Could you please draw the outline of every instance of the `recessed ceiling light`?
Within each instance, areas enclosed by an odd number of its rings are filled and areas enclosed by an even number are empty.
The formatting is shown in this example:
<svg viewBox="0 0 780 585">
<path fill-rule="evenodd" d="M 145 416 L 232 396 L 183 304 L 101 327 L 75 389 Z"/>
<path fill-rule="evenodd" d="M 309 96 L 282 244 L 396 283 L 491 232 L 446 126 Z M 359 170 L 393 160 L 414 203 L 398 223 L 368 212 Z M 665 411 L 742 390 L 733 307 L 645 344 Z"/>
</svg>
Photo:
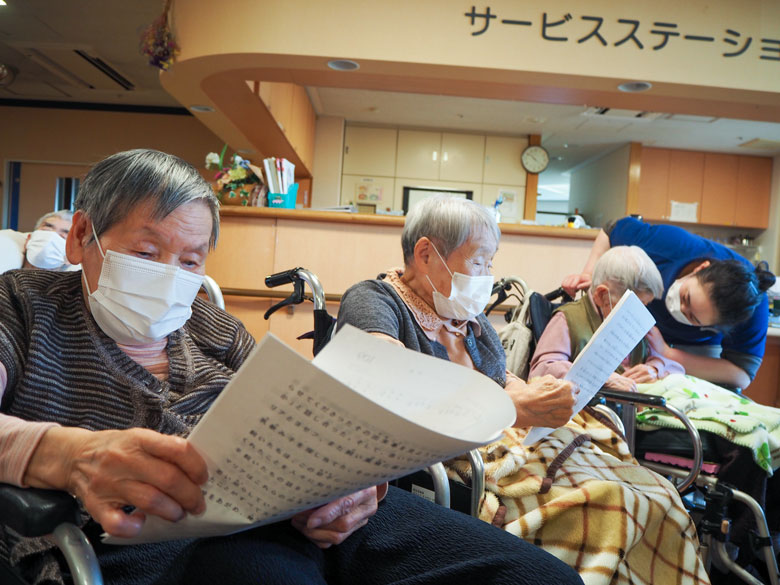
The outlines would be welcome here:
<svg viewBox="0 0 780 585">
<path fill-rule="evenodd" d="M 194 112 L 205 113 L 210 113 L 215 111 L 216 110 L 212 107 L 207 105 L 192 105 L 188 107 L 190 108 L 189 109 Z"/>
<path fill-rule="evenodd" d="M 335 60 L 332 60 L 327 63 L 328 67 L 334 70 L 339 71 L 351 71 L 356 70 L 360 67 L 358 63 L 352 60 L 344 59 L 339 59 Z"/>
<path fill-rule="evenodd" d="M 651 83 L 643 81 L 636 81 L 634 82 L 626 82 L 618 85 L 618 89 L 623 92 L 634 93 L 642 92 L 651 89 L 652 85 Z"/>
</svg>

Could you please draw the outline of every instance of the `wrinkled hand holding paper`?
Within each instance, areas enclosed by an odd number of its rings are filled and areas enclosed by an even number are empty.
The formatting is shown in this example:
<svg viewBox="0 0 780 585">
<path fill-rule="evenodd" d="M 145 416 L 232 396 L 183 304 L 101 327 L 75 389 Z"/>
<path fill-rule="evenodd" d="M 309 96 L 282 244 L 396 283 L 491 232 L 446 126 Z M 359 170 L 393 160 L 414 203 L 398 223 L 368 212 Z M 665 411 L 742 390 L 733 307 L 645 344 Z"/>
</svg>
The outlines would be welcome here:
<svg viewBox="0 0 780 585">
<path fill-rule="evenodd" d="M 655 320 L 647 309 L 633 292 L 627 290 L 594 334 L 575 360 L 565 378 L 580 389 L 574 409 L 574 415 L 584 408 L 596 394 L 614 371 L 654 325 Z M 529 445 L 537 442 L 556 429 L 544 427 L 532 427 L 522 444 Z"/>
<path fill-rule="evenodd" d="M 514 422 L 515 408 L 502 388 L 482 373 L 392 344 L 349 326 L 341 330 L 311 363 L 270 334 L 266 335 L 188 438 L 207 461 L 210 477 L 203 489 L 208 509 L 200 516 L 188 516 L 175 524 L 149 515 L 139 535 L 131 539 L 106 537 L 106 543 L 125 544 L 227 534 L 278 521 L 367 487 L 380 484 L 493 441 Z"/>
</svg>

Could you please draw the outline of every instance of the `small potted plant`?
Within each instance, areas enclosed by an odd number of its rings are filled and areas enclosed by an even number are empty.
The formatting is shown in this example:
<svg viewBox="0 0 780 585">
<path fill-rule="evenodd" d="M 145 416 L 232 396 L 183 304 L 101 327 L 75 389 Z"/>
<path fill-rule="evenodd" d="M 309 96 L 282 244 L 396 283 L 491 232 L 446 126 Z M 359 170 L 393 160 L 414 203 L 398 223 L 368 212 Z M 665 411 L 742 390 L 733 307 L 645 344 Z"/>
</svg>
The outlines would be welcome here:
<svg viewBox="0 0 780 585">
<path fill-rule="evenodd" d="M 206 156 L 206 168 L 210 170 L 218 170 L 214 178 L 213 188 L 222 205 L 229 205 L 250 206 L 258 204 L 257 200 L 261 193 L 263 185 L 262 171 L 248 160 L 235 153 L 230 159 L 230 163 L 226 165 L 224 159 L 227 148 L 226 144 L 219 155 L 213 151 Z"/>
</svg>

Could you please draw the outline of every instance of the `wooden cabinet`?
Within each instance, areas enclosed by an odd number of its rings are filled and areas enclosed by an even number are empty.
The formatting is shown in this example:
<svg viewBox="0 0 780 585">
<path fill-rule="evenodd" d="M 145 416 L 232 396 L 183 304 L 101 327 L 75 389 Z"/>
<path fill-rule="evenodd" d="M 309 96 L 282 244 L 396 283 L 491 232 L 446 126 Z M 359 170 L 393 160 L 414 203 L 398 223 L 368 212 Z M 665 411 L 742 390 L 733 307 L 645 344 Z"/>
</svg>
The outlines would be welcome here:
<svg viewBox="0 0 780 585">
<path fill-rule="evenodd" d="M 628 213 L 640 213 L 645 219 L 670 221 L 672 202 L 685 203 L 698 203 L 697 223 L 741 227 L 766 228 L 768 223 L 772 166 L 772 158 L 655 148 L 642 148 L 638 198 L 635 205 L 628 209 Z"/>
<path fill-rule="evenodd" d="M 286 133 L 289 129 L 290 123 L 292 118 L 294 86 L 292 83 L 270 82 L 261 82 L 259 90 L 261 98 L 277 122 L 282 131 Z"/>
<path fill-rule="evenodd" d="M 291 117 L 288 124 L 289 129 L 287 133 L 291 144 L 306 166 L 311 169 L 313 164 L 316 123 L 316 115 L 304 87 L 297 85 L 293 86 Z"/>
<path fill-rule="evenodd" d="M 439 179 L 447 181 L 477 182 L 481 183 L 483 179 L 483 166 L 485 143 L 485 137 L 480 135 L 444 133 L 441 136 L 441 157 Z"/>
<path fill-rule="evenodd" d="M 267 82 L 258 82 L 256 93 L 267 109 L 278 128 L 268 127 L 263 130 L 267 136 L 268 150 L 263 152 L 263 156 L 274 156 L 287 158 L 296 165 L 296 177 L 309 177 L 313 164 L 316 115 L 304 88 L 293 83 Z M 280 130 L 282 135 L 274 137 Z"/>
<path fill-rule="evenodd" d="M 523 218 L 524 195 L 527 177 L 520 160 L 521 153 L 528 144 L 528 137 L 487 136 L 474 134 L 360 126 L 347 126 L 344 138 L 344 151 L 340 200 L 343 205 L 362 202 L 376 204 L 377 209 L 402 209 L 404 187 L 422 187 L 472 191 L 474 200 L 485 205 L 492 205 L 500 192 L 505 198 L 501 219 L 510 222 Z"/>
<path fill-rule="evenodd" d="M 736 201 L 736 208 L 734 225 L 749 227 L 768 228 L 768 223 L 773 159 L 762 157 L 752 157 L 740 156 L 739 161 L 737 178 Z"/>
<path fill-rule="evenodd" d="M 343 174 L 348 175 L 361 175 L 383 177 L 395 177 L 396 151 L 398 133 L 396 129 L 348 126 L 345 131 L 343 166 Z"/>
<path fill-rule="evenodd" d="M 396 168 L 396 176 L 419 179 L 482 183 L 482 176 L 485 136 L 476 135 L 409 130 L 399 130 L 398 135 L 398 148 Z"/>
<path fill-rule="evenodd" d="M 438 180 L 441 154 L 441 133 L 424 131 L 408 130 L 399 130 L 398 135 L 398 149 L 396 167 L 396 177 L 409 177 L 419 179 Z"/>
<path fill-rule="evenodd" d="M 522 166 L 521 159 L 521 154 L 528 144 L 528 140 L 523 138 L 492 136 L 486 136 L 483 179 L 484 183 L 524 186 L 526 182 L 526 173 Z"/>
<path fill-rule="evenodd" d="M 636 209 L 629 209 L 628 213 L 636 213 L 647 219 L 663 220 L 666 212 L 668 197 L 669 167 L 670 151 L 665 149 L 642 148 L 639 182 L 639 188 Z"/>
<path fill-rule="evenodd" d="M 700 211 L 702 196 L 702 188 L 704 168 L 704 152 L 675 150 L 670 153 L 669 163 L 668 190 L 667 197 L 668 201 L 665 213 L 667 219 L 672 217 L 672 205 L 675 203 L 696 204 L 696 220 L 700 220 Z"/>
<path fill-rule="evenodd" d="M 701 223 L 717 225 L 733 225 L 735 220 L 737 179 L 739 159 L 738 155 L 713 153 L 706 153 L 704 161 L 703 193 L 700 219 Z"/>
</svg>

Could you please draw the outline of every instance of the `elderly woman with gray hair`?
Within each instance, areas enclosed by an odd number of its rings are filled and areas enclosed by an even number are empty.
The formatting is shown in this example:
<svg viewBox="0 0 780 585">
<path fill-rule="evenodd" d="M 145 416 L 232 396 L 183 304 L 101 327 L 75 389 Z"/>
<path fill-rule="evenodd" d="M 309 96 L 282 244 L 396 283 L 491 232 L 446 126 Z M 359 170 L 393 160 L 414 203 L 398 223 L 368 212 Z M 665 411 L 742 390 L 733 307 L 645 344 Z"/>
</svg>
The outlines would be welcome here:
<svg viewBox="0 0 780 585">
<path fill-rule="evenodd" d="M 402 235 L 404 267 L 391 269 L 374 280 L 364 281 L 350 288 L 343 297 L 339 313 L 339 326 L 348 323 L 397 344 L 478 370 L 506 388 L 516 407 L 516 427 L 537 425 L 555 427 L 563 425 L 571 417 L 577 391 L 570 383 L 557 380 L 550 376 L 532 382 L 533 388 L 506 370 L 504 351 L 495 331 L 482 313 L 491 295 L 493 280 L 491 275 L 492 259 L 497 251 L 500 234 L 495 219 L 487 209 L 469 200 L 438 196 L 421 201 L 408 215 Z"/>
<path fill-rule="evenodd" d="M 589 585 L 650 585 L 654 583 L 697 585 L 710 583 L 699 557 L 695 529 L 671 483 L 636 464 L 621 436 L 605 417 L 587 408 L 572 418 L 575 387 L 550 375 L 524 382 L 506 371 L 504 351 L 489 321 L 481 314 L 492 292 L 491 260 L 497 251 L 500 233 L 492 215 L 481 205 L 462 199 L 435 197 L 420 202 L 408 215 L 401 239 L 405 265 L 353 286 L 343 295 L 338 318 L 339 326 L 348 323 L 397 344 L 480 371 L 504 387 L 513 400 L 517 419 L 501 440 L 481 449 L 486 471 L 486 492 L 479 517 L 546 550 L 576 569 Z M 451 477 L 468 482 L 472 470 L 465 456 L 445 463 Z M 534 445 L 523 445 L 530 426 L 560 427 Z M 608 310 L 611 298 L 618 299 L 619 284 L 611 282 L 595 294 Z"/>
<path fill-rule="evenodd" d="M 564 305 L 557 309 L 541 337 L 531 360 L 530 377 L 549 374 L 562 379 L 570 368 L 574 360 L 626 290 L 633 291 L 645 305 L 663 295 L 663 282 L 659 271 L 648 255 L 638 246 L 616 246 L 605 252 L 595 265 L 591 284 L 587 294 L 578 300 Z M 636 390 L 636 384 L 652 382 L 673 373 L 684 373 L 683 367 L 678 363 L 659 354 L 644 338 L 604 385 L 619 390 Z"/>
</svg>

